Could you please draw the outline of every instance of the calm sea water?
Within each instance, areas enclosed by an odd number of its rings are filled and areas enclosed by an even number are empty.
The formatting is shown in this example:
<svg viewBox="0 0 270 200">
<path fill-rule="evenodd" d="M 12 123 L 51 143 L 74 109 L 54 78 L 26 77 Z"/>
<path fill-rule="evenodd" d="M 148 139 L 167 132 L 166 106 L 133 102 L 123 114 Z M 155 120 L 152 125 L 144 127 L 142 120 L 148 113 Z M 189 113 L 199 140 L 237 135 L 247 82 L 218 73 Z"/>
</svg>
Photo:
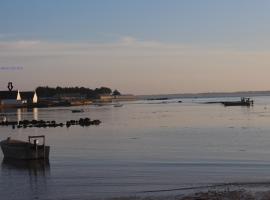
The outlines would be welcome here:
<svg viewBox="0 0 270 200">
<path fill-rule="evenodd" d="M 88 117 L 92 119 L 99 119 L 103 122 L 100 126 L 60 128 L 41 128 L 13 129 L 9 127 L 0 127 L 0 140 L 10 137 L 18 139 L 27 139 L 28 135 L 46 135 L 46 143 L 51 146 L 50 160 L 49 164 L 32 163 L 2 162 L 0 172 L 0 199 L 28 200 L 33 199 L 82 199 L 107 198 L 121 196 L 152 194 L 160 190 L 169 190 L 225 183 L 270 183 L 270 97 L 256 97 L 254 107 L 225 107 L 219 104 L 202 104 L 202 102 L 219 100 L 217 99 L 184 99 L 182 103 L 177 103 L 178 100 L 170 100 L 169 104 L 161 101 L 141 101 L 125 103 L 123 107 L 114 107 L 110 105 L 97 107 L 93 106 L 80 107 L 86 111 L 82 113 L 72 113 L 70 108 L 52 108 L 28 110 L 6 110 L 9 120 L 26 119 L 33 119 L 54 120 L 61 122 L 82 117 Z M 1 152 L 0 160 L 4 159 Z"/>
</svg>

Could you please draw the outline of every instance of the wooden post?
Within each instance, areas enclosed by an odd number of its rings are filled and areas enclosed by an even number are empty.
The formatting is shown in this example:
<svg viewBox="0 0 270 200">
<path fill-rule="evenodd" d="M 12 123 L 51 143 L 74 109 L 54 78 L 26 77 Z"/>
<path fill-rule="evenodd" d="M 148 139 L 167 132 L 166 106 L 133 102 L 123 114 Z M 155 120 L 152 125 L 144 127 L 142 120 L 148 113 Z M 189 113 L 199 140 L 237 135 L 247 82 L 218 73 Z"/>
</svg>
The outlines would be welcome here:
<svg viewBox="0 0 270 200">
<path fill-rule="evenodd" d="M 46 155 L 45 146 L 45 136 L 43 136 L 43 157 L 45 161 L 45 153 Z"/>
<path fill-rule="evenodd" d="M 34 139 L 35 151 L 35 156 L 37 160 L 38 158 L 38 148 L 37 139 Z"/>
<path fill-rule="evenodd" d="M 37 139 L 35 138 L 42 138 L 43 140 L 43 146 L 42 144 L 43 150 L 43 158 L 45 159 L 46 154 L 45 141 L 45 136 L 43 135 L 39 135 L 41 136 L 29 136 L 28 139 L 29 143 L 31 143 L 31 139 L 35 139 L 34 142 L 36 153 L 36 159 L 38 159 L 38 144 L 36 143 Z"/>
</svg>

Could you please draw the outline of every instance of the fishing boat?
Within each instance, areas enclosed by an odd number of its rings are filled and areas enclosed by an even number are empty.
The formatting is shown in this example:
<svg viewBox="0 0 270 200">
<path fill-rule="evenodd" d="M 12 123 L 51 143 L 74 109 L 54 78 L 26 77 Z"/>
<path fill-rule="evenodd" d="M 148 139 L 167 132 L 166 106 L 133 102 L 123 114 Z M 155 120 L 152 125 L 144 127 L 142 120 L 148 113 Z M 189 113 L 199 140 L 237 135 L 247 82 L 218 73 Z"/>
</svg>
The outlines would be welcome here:
<svg viewBox="0 0 270 200">
<path fill-rule="evenodd" d="M 5 158 L 12 159 L 32 160 L 43 159 L 48 159 L 49 157 L 50 146 L 46 146 L 45 143 L 45 137 L 46 136 L 43 135 L 39 136 L 29 136 L 27 141 L 16 140 L 12 139 L 9 136 L 7 139 L 0 142 L 0 145 Z M 43 144 L 39 144 L 39 139 L 43 140 Z"/>
<path fill-rule="evenodd" d="M 75 109 L 71 111 L 73 112 L 71 113 L 81 113 L 85 111 L 82 109 Z"/>
<path fill-rule="evenodd" d="M 225 106 L 253 106 L 254 102 L 254 100 L 252 100 L 249 98 L 242 97 L 240 101 L 233 101 L 227 102 L 223 102 L 221 103 Z"/>
</svg>

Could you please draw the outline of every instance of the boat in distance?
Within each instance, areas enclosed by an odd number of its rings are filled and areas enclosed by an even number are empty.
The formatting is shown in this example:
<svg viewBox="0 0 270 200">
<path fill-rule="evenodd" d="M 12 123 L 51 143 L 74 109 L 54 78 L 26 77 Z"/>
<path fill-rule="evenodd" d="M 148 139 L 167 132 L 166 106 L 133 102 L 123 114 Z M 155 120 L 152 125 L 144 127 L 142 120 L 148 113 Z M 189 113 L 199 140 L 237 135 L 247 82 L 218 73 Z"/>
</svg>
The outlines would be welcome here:
<svg viewBox="0 0 270 200">
<path fill-rule="evenodd" d="M 72 111 L 72 113 L 83 113 L 85 111 L 82 109 L 75 109 L 70 111 Z"/>
<path fill-rule="evenodd" d="M 114 107 L 123 107 L 123 104 L 117 103 L 118 104 L 114 104 Z"/>
<path fill-rule="evenodd" d="M 225 106 L 253 106 L 254 102 L 254 101 L 249 98 L 246 98 L 242 97 L 240 101 L 233 101 L 227 102 L 223 102 L 221 103 Z"/>
<path fill-rule="evenodd" d="M 28 141 L 15 140 L 10 138 L 10 137 L 0 142 L 0 145 L 5 158 L 11 159 L 30 160 L 44 159 L 48 159 L 49 157 L 50 146 L 46 146 L 45 143 L 45 136 L 41 135 L 42 136 L 30 136 L 28 137 Z M 37 139 L 41 139 L 43 140 L 43 144 L 39 144 L 39 140 Z"/>
</svg>

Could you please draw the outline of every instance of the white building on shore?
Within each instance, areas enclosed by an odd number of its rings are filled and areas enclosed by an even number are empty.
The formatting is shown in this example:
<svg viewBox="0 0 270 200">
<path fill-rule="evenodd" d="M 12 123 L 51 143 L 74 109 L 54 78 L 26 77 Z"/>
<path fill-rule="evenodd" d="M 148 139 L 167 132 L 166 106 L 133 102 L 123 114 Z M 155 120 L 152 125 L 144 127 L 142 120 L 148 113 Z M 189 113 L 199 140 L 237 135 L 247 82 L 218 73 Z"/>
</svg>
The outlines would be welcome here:
<svg viewBox="0 0 270 200">
<path fill-rule="evenodd" d="M 34 104 L 38 102 L 38 97 L 36 93 L 37 92 L 21 92 L 18 90 L 16 91 L 0 91 L 0 107 L 20 107 L 24 105 L 25 104 Z"/>
<path fill-rule="evenodd" d="M 19 91 L 0 91 L 0 107 L 20 107 L 22 104 L 20 93 Z"/>
</svg>

